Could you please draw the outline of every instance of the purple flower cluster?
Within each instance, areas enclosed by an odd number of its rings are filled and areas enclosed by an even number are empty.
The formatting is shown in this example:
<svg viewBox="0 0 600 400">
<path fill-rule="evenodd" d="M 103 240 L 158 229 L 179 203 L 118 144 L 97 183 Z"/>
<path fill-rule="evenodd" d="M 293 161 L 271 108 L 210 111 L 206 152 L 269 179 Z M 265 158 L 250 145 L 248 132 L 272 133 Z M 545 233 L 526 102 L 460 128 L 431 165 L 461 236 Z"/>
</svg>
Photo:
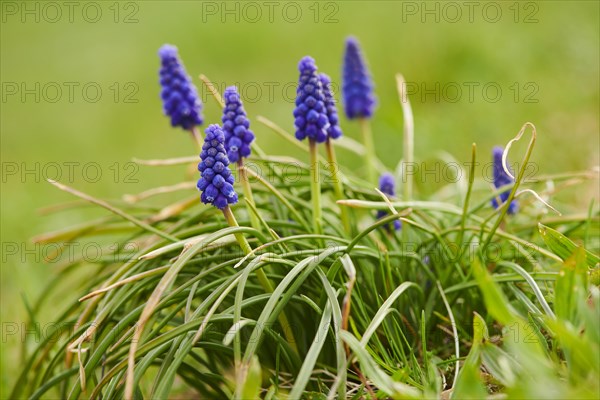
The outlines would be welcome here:
<svg viewBox="0 0 600 400">
<path fill-rule="evenodd" d="M 379 187 L 380 191 L 390 197 L 395 197 L 395 183 L 394 178 L 390 173 L 386 173 L 380 176 L 379 183 Z M 385 217 L 389 213 L 384 210 L 378 210 L 377 215 L 377 219 Z M 401 222 L 398 220 L 394 220 L 393 225 L 395 230 L 401 230 Z M 389 230 L 389 225 L 385 228 Z"/>
<path fill-rule="evenodd" d="M 342 136 L 342 131 L 339 125 L 338 113 L 333 94 L 331 90 L 331 80 L 328 75 L 322 73 L 318 75 L 323 88 L 324 98 L 324 102 L 328 119 L 329 125 L 327 132 L 329 139 L 337 139 Z"/>
<path fill-rule="evenodd" d="M 250 122 L 245 111 L 239 94 L 235 86 L 227 87 L 224 94 L 225 106 L 222 117 L 224 136 L 225 134 L 225 147 L 227 151 L 227 155 L 230 162 L 236 162 L 241 159 L 247 157 L 251 154 L 251 143 L 254 139 L 254 134 L 249 130 Z"/>
<path fill-rule="evenodd" d="M 179 58 L 177 48 L 174 46 L 166 44 L 161 47 L 159 51 L 159 55 L 161 59 L 160 78 L 160 83 L 162 88 L 161 95 L 165 115 L 169 116 L 173 127 L 179 126 L 184 129 L 188 130 L 203 123 L 202 114 L 202 104 L 198 96 L 197 90 L 192 82 Z"/>
<path fill-rule="evenodd" d="M 493 150 L 493 166 L 494 186 L 497 188 L 513 183 L 514 179 L 509 176 L 504 169 L 502 163 L 502 156 L 504 151 L 502 147 L 496 146 Z M 508 214 L 515 214 L 518 210 L 518 204 L 516 200 L 513 200 L 507 210 Z M 499 195 L 500 200 L 503 204 L 508 198 L 511 190 L 506 190 Z M 500 206 L 497 199 L 493 198 L 491 202 L 493 207 L 496 209 Z"/>
<path fill-rule="evenodd" d="M 375 98 L 373 92 L 373 84 L 357 40 L 350 36 L 346 41 L 346 46 L 343 67 L 343 85 L 342 89 L 346 116 L 350 119 L 371 117 L 374 111 L 375 105 Z"/>
<path fill-rule="evenodd" d="M 202 192 L 201 197 L 202 202 L 206 204 L 211 204 L 220 209 L 224 208 L 229 204 L 233 204 L 238 201 L 238 197 L 233 187 L 234 181 L 234 177 L 229 169 L 229 160 L 225 151 L 224 142 L 225 139 L 223 130 L 216 123 L 208 127 L 205 131 L 206 134 L 200 155 L 201 161 L 198 165 L 198 169 L 201 173 L 201 177 L 198 181 L 197 188 Z"/>
<path fill-rule="evenodd" d="M 325 142 L 327 138 L 329 125 L 329 121 L 325 105 L 325 98 L 321 81 L 317 73 L 317 67 L 313 58 L 306 56 L 299 63 L 298 68 L 300 72 L 299 83 L 297 90 L 296 105 L 294 112 L 296 130 L 295 135 L 298 140 L 304 140 L 306 137 L 319 143 Z"/>
</svg>

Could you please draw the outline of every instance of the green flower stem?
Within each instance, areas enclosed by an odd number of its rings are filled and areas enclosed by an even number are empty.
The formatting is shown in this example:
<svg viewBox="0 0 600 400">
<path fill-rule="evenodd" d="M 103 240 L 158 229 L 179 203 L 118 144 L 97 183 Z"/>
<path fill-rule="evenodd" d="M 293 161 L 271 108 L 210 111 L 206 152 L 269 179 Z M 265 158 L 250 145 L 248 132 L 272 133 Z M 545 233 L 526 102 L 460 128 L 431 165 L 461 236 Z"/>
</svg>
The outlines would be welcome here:
<svg viewBox="0 0 600 400">
<path fill-rule="evenodd" d="M 462 242 L 464 237 L 464 233 L 468 214 L 468 209 L 475 177 L 476 148 L 476 144 L 474 142 L 472 145 L 472 152 L 471 165 L 470 169 L 468 186 L 466 195 L 465 200 L 463 205 L 463 209 L 460 228 L 457 240 L 459 259 L 463 254 L 466 249 Z"/>
<path fill-rule="evenodd" d="M 245 199 L 254 206 L 256 206 L 248 177 L 247 171 L 244 165 L 243 159 L 240 158 L 237 163 L 239 178 L 243 188 Z M 247 204 L 247 209 L 250 217 L 250 221 L 253 228 L 257 230 L 261 230 L 261 225 L 259 220 L 253 211 L 251 206 Z"/>
<path fill-rule="evenodd" d="M 359 121 L 363 138 L 363 140 L 366 152 L 367 164 L 368 181 L 372 184 L 376 184 L 377 180 L 377 175 L 375 166 L 376 158 L 371 128 L 369 120 L 366 118 L 360 118 Z"/>
<path fill-rule="evenodd" d="M 412 201 L 413 181 L 412 175 L 407 174 L 408 169 L 414 162 L 414 123 L 412 109 L 406 91 L 406 84 L 404 78 L 401 74 L 397 74 L 396 77 L 397 85 L 397 89 L 403 113 L 403 161 L 404 165 L 403 172 L 404 177 L 403 192 L 403 201 Z"/>
<path fill-rule="evenodd" d="M 311 166 L 310 170 L 311 176 L 311 193 L 313 209 L 313 229 L 315 234 L 322 234 L 322 224 L 321 199 L 320 180 L 319 165 L 317 144 L 313 139 L 309 139 L 309 144 L 310 162 Z"/>
<path fill-rule="evenodd" d="M 406 85 L 404 77 L 400 74 L 396 74 L 397 89 L 403 113 L 403 166 L 402 170 L 403 186 L 403 201 L 411 201 L 413 193 L 413 179 L 412 174 L 409 175 L 408 171 L 414 163 L 414 123 L 412 109 L 406 91 Z M 409 241 L 409 233 L 410 227 L 407 225 L 402 228 L 402 237 L 404 242 Z"/>
<path fill-rule="evenodd" d="M 340 200 L 344 199 L 343 185 L 339 176 L 338 171 L 338 165 L 335 150 L 332 141 L 328 138 L 325 144 L 329 164 L 328 164 L 333 184 L 336 197 L 336 200 Z M 351 227 L 348 208 L 344 207 L 340 205 L 340 208 L 342 223 L 345 230 L 349 235 L 352 235 L 352 229 Z"/>
<path fill-rule="evenodd" d="M 240 227 L 230 207 L 228 205 L 222 209 L 224 215 L 227 222 L 229 226 L 234 227 Z M 235 233 L 234 235 L 240 246 L 246 255 L 252 252 L 252 248 L 242 233 Z"/>
<path fill-rule="evenodd" d="M 278 318 L 279 321 L 282 326 L 286 339 L 294 351 L 298 354 L 298 350 L 292 328 L 284 312 L 282 312 Z M 274 288 L 272 283 L 262 269 L 257 269 L 255 272 L 260 284 L 267 293 L 273 293 Z M 252 248 L 242 233 L 234 233 L 235 237 L 246 256 L 252 252 Z M 222 211 L 229 226 L 233 227 L 237 227 L 239 226 L 235 217 L 229 206 L 226 206 Z"/>
</svg>

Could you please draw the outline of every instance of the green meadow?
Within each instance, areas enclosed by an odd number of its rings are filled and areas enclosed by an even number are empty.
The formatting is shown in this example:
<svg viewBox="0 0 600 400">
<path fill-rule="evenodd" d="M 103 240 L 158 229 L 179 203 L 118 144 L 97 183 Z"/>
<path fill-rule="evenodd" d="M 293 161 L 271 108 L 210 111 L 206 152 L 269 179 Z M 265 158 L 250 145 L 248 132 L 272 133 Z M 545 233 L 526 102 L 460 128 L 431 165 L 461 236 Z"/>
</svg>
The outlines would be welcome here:
<svg viewBox="0 0 600 400">
<path fill-rule="evenodd" d="M 345 246 L 363 231 L 356 258 L 327 254 L 304 292 L 286 292 L 296 303 L 284 310 L 293 322 L 306 320 L 312 333 L 299 339 L 300 355 L 287 347 L 241 352 L 250 369 L 263 368 L 263 389 L 276 388 L 272 398 L 294 398 L 293 381 L 279 382 L 289 374 L 307 379 L 305 391 L 326 397 L 333 383 L 318 374 L 312 379 L 300 368 L 303 360 L 316 360 L 310 370 L 325 370 L 333 380 L 342 350 L 327 342 L 321 353 L 310 353 L 313 333 L 337 315 L 333 299 L 343 300 L 352 258 L 357 273 L 350 327 L 336 336 L 371 384 L 365 385 L 356 367 L 348 367 L 348 394 L 370 396 L 377 387 L 382 396 L 435 397 L 441 394 L 442 377 L 454 378 L 454 346 L 450 330 L 446 300 L 450 300 L 459 324 L 463 398 L 477 398 L 481 384 L 490 393 L 506 388 L 511 398 L 557 393 L 559 397 L 598 395 L 597 387 L 577 392 L 596 377 L 598 337 L 581 338 L 571 327 L 590 327 L 599 310 L 576 311 L 587 304 L 598 304 L 597 280 L 587 274 L 597 270 L 598 228 L 600 121 L 600 4 L 594 1 L 492 2 L 328 1 L 268 2 L 156 1 L 42 2 L 3 1 L 0 40 L 2 198 L 1 242 L 2 398 L 8 398 L 28 358 L 55 327 L 73 320 L 58 315 L 117 271 L 125 243 L 141 240 L 148 232 L 137 232 L 102 208 L 87 204 L 57 209 L 77 199 L 46 182 L 49 178 L 129 210 L 122 196 L 162 186 L 197 180 L 197 170 L 187 166 L 151 167 L 133 161 L 198 156 L 188 133 L 171 127 L 161 108 L 158 48 L 166 42 L 175 45 L 203 100 L 205 125 L 221 122 L 222 110 L 198 76 L 204 73 L 221 93 L 229 85 L 238 86 L 258 144 L 267 155 L 292 157 L 308 164 L 308 155 L 256 118 L 262 116 L 292 134 L 298 60 L 307 55 L 314 57 L 320 70 L 332 77 L 335 97 L 339 102 L 345 37 L 353 34 L 361 43 L 375 86 L 377 105 L 371 124 L 377 155 L 385 169 L 396 174 L 400 194 L 403 180 L 413 181 L 413 200 L 449 204 L 462 211 L 470 175 L 476 177 L 471 206 L 481 203 L 472 224 L 491 227 L 495 221 L 489 201 L 493 191 L 490 166 L 492 146 L 505 146 L 527 121 L 536 125 L 537 137 L 524 173 L 525 185 L 562 213 L 561 217 L 529 193 L 520 198 L 524 212 L 499 223 L 500 230 L 544 249 L 537 263 L 521 254 L 498 257 L 508 273 L 556 273 L 567 264 L 573 281 L 540 280 L 538 286 L 492 284 L 480 296 L 476 287 L 503 280 L 481 254 L 463 254 L 450 262 L 444 252 L 431 268 L 435 277 L 452 288 L 447 298 L 426 296 L 437 289 L 436 280 L 422 271 L 387 271 L 395 262 L 378 253 L 383 247 L 400 253 L 403 232 L 391 238 L 381 226 L 367 235 L 376 208 L 388 210 L 372 186 L 364 184 L 366 159 L 345 146 L 337 146 L 337 160 L 350 180 L 347 196 L 361 202 L 380 202 L 374 207 L 359 205 L 353 235 L 341 235 L 337 207 L 328 188 L 323 194 L 329 202 L 324 212 L 326 230 Z M 216 368 L 229 379 L 195 387 L 206 398 L 237 395 L 228 352 L 220 348 L 231 322 L 216 315 L 214 348 L 205 349 L 190 365 Z M 414 116 L 414 163 L 408 173 L 401 173 L 404 117 L 395 76 L 402 73 Z M 308 229 L 295 232 L 285 209 L 264 187 L 258 197 L 259 211 L 280 235 L 315 234 Z M 293 203 L 308 225 L 311 220 L 308 168 L 300 167 L 301 180 L 285 186 L 264 167 L 268 178 Z M 224 229 L 224 219 L 199 204 L 159 226 L 180 234 L 205 222 Z M 460 214 L 441 217 L 428 206 L 421 210 L 414 206 L 415 222 L 437 234 L 456 225 L 460 238 L 487 239 L 461 227 Z M 513 373 L 543 365 L 533 381 L 547 388 L 513 384 L 504 364 L 489 368 L 500 352 L 529 354 L 532 361 L 514 365 Z M 100 240 L 67 234 L 57 244 L 39 239 L 42 234 L 68 229 L 95 220 L 110 232 Z M 502 326 L 531 328 L 547 347 L 525 346 L 518 340 L 501 351 L 487 345 L 502 342 Z M 164 207 L 193 195 L 192 190 L 153 197 L 128 212 L 146 221 Z M 298 250 L 270 269 L 269 278 L 280 282 L 306 249 L 320 249 L 318 239 L 305 238 L 284 251 Z M 192 260 L 191 273 L 175 281 L 181 291 L 162 309 L 165 325 L 174 330 L 181 321 L 164 316 L 175 302 L 183 311 L 191 289 L 183 283 L 204 270 Z M 573 248 L 561 255 L 539 235 L 537 222 L 544 223 L 590 252 Z M 130 294 L 130 303 L 115 306 L 121 316 L 144 303 L 159 280 L 150 280 Z M 154 377 L 164 377 L 160 364 L 141 380 L 139 395 L 168 394 L 170 387 L 155 384 Z M 390 318 L 370 345 L 360 347 L 361 336 L 381 308 Z M 265 295 L 248 275 L 248 313 L 258 320 Z M 511 148 L 509 160 L 517 172 L 528 151 L 529 132 Z M 70 396 L 86 398 L 100 377 L 88 378 L 89 392 L 71 392 L 57 384 L 41 398 Z M 345 118 L 340 104 L 341 127 L 346 137 L 361 142 L 360 125 Z M 173 394 L 192 396 L 185 385 L 197 378 L 186 369 L 173 385 Z M 395 309 L 383 302 L 407 281 L 420 288 L 408 290 Z M 420 246 L 436 246 L 436 241 L 412 226 L 406 234 Z M 140 269 L 168 265 L 177 254 L 166 252 Z M 218 311 L 240 310 L 235 288 Z M 128 342 L 116 344 L 114 363 L 127 357 Z M 189 307 L 195 307 L 221 286 L 208 286 Z M 249 214 L 242 202 L 234 208 L 242 225 Z M 83 264 L 67 274 L 65 261 L 84 258 Z M 214 282 L 225 282 L 234 275 L 215 269 Z M 498 249 L 510 248 L 516 241 L 505 236 L 498 239 Z M 250 244 L 272 240 L 266 227 Z M 246 383 L 260 378 L 251 375 L 242 388 L 254 396 L 259 390 Z M 566 295 L 569 283 L 590 296 Z M 471 170 L 472 143 L 477 143 L 477 166 Z M 243 257 L 227 248 L 213 257 Z M 568 353 L 585 341 L 589 354 Z M 65 278 L 50 291 L 47 284 L 63 274 Z M 507 295 L 511 305 L 490 309 Z M 77 387 L 75 371 L 66 386 Z M 124 395 L 115 382 L 114 398 Z M 214 364 L 201 358 L 214 352 Z M 426 269 L 422 259 L 408 261 Z M 464 277 L 446 272 L 456 267 Z M 161 356 L 172 348 L 156 347 Z M 492 339 L 480 324 L 486 320 Z M 570 305 L 555 305 L 557 296 Z M 559 318 L 551 321 L 546 306 Z M 415 390 L 395 386 L 399 381 Z"/>
</svg>

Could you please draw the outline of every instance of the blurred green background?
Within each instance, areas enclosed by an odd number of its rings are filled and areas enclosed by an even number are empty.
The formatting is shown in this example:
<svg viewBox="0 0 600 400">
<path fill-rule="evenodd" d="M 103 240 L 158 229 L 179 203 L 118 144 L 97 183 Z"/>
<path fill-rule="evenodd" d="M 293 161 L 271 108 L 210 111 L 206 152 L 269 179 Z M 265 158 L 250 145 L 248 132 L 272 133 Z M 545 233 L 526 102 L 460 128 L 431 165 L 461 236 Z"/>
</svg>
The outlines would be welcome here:
<svg viewBox="0 0 600 400">
<path fill-rule="evenodd" d="M 92 2 L 2 2 L 1 52 L 2 260 L 2 399 L 7 396 L 6 385 L 14 382 L 22 338 L 26 313 L 22 298 L 34 300 L 53 274 L 53 265 L 42 262 L 48 248 L 31 244 L 31 236 L 73 225 L 90 216 L 107 214 L 88 207 L 42 216 L 39 208 L 73 199 L 45 182 L 45 177 L 54 178 L 100 198 L 113 199 L 159 185 L 178 183 L 186 178 L 181 168 L 133 168 L 131 158 L 163 158 L 192 155 L 196 152 L 187 134 L 171 128 L 162 113 L 157 78 L 159 62 L 156 51 L 164 42 L 177 45 L 190 75 L 194 78 L 205 102 L 205 122 L 220 123 L 220 111 L 196 77 L 204 72 L 220 88 L 233 84 L 239 85 L 249 116 L 264 115 L 293 132 L 292 110 L 298 60 L 307 53 L 315 58 L 320 69 L 339 83 L 344 39 L 349 33 L 358 37 L 366 54 L 376 86 L 379 105 L 372 123 L 379 157 L 393 170 L 402 155 L 402 117 L 394 77 L 400 71 L 410 84 L 416 131 L 416 159 L 432 159 L 442 149 L 461 161 L 469 161 L 471 142 L 477 142 L 483 160 L 493 145 L 507 143 L 527 120 L 536 124 L 539 136 L 533 158 L 539 174 L 588 169 L 599 163 L 599 2 L 593 1 L 501 2 L 396 2 L 392 1 L 300 2 L 202 2 L 198 1 Z M 267 151 L 294 155 L 294 148 L 257 122 L 252 123 L 260 145 Z M 591 197 L 598 197 L 597 181 L 573 195 L 574 209 L 585 210 Z M 360 168 L 361 162 L 342 150 L 338 156 L 342 163 Z M 357 125 L 341 120 L 345 134 L 359 140 Z M 52 305 L 40 321 L 52 321 Z"/>
</svg>

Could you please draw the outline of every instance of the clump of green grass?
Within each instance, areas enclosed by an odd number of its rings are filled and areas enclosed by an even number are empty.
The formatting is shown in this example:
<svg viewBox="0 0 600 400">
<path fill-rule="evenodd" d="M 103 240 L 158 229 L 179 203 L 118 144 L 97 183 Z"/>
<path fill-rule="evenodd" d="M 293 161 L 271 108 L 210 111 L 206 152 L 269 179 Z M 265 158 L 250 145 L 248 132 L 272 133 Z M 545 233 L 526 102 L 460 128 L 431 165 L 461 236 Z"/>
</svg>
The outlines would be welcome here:
<svg viewBox="0 0 600 400">
<path fill-rule="evenodd" d="M 459 184 L 450 184 L 431 198 L 420 198 L 404 173 L 403 199 L 388 199 L 355 171 L 342 164 L 333 169 L 324 168 L 326 156 L 314 155 L 323 168 L 308 165 L 308 147 L 266 118 L 260 117 L 259 137 L 270 129 L 302 150 L 296 157 L 266 155 L 256 146 L 252 160 L 267 176 L 245 168 L 254 201 L 242 201 L 232 208 L 239 225 L 229 224 L 218 209 L 200 204 L 192 182 L 153 190 L 121 202 L 108 203 L 54 182 L 61 189 L 106 209 L 113 216 L 39 238 L 45 242 L 118 240 L 99 260 L 70 259 L 61 266 L 47 292 L 32 308 L 31 319 L 52 290 L 71 300 L 63 312 L 55 314 L 56 334 L 47 333 L 36 347 L 30 349 L 11 397 L 110 398 L 241 398 L 245 399 L 482 398 L 499 393 L 510 398 L 597 398 L 600 394 L 600 292 L 598 288 L 598 211 L 549 217 L 524 200 L 519 215 L 507 216 L 508 205 L 521 188 L 536 189 L 541 183 L 524 182 L 523 175 L 535 143 L 535 129 L 514 184 L 492 191 L 477 175 L 474 166 Z M 315 232 L 311 197 L 316 177 L 321 184 L 321 233 Z M 403 157 L 412 161 L 412 117 L 408 104 L 403 103 L 407 126 L 404 133 L 409 150 Z M 195 158 L 143 162 L 149 169 L 171 164 L 186 169 Z M 181 195 L 177 203 L 156 205 L 145 202 L 168 193 Z M 491 208 L 490 200 L 510 188 L 509 198 L 497 212 Z M 365 147 L 346 139 L 340 145 L 363 156 Z M 272 293 L 256 278 L 260 270 L 273 285 Z M 385 229 L 396 219 L 402 221 L 402 232 Z M 570 179 L 575 175 L 546 176 L 542 182 Z M 387 216 L 376 221 L 375 210 L 388 210 Z M 77 285 L 69 283 L 72 275 L 85 276 Z M 480 156 L 473 145 L 472 166 Z"/>
</svg>

